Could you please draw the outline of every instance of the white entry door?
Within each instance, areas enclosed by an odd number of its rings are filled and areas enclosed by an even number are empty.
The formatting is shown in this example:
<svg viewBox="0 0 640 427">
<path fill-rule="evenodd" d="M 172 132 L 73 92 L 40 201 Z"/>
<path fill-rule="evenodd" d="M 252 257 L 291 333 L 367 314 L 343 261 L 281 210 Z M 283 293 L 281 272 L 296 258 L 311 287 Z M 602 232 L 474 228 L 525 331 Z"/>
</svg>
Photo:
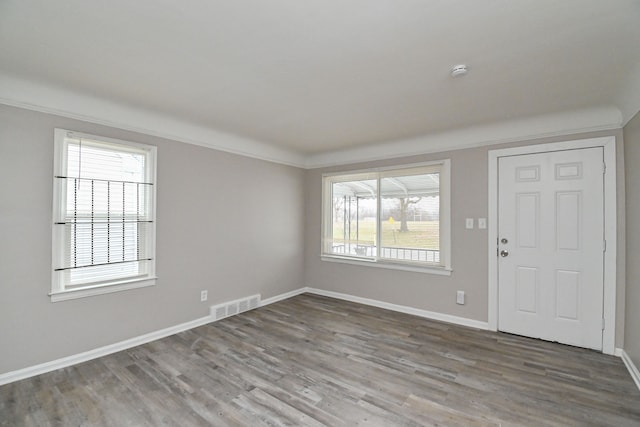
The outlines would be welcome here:
<svg viewBox="0 0 640 427">
<path fill-rule="evenodd" d="M 498 198 L 498 305 L 498 328 L 502 331 L 598 350 L 602 350 L 603 310 L 604 237 L 604 219 L 603 148 L 593 148 L 499 157 Z"/>
</svg>

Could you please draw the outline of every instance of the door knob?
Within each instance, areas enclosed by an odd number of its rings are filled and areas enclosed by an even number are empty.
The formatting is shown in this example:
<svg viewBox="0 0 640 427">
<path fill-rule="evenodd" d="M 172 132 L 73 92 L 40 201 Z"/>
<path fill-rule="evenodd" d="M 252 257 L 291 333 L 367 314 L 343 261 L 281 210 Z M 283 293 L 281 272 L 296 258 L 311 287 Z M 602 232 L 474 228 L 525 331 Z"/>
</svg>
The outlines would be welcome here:
<svg viewBox="0 0 640 427">
<path fill-rule="evenodd" d="M 500 251 L 500 256 L 503 257 L 507 257 L 509 254 L 509 252 L 505 250 L 501 250 L 503 251 Z"/>
</svg>

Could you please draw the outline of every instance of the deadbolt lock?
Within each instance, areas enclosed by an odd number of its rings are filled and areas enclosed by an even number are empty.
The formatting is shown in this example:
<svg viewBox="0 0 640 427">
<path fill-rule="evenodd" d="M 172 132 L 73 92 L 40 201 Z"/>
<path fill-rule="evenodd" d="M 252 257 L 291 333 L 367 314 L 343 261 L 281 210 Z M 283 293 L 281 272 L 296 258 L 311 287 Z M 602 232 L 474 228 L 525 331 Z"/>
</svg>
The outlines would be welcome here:
<svg viewBox="0 0 640 427">
<path fill-rule="evenodd" d="M 507 244 L 508 242 L 509 241 L 505 238 L 502 238 L 501 241 L 502 244 Z"/>
</svg>

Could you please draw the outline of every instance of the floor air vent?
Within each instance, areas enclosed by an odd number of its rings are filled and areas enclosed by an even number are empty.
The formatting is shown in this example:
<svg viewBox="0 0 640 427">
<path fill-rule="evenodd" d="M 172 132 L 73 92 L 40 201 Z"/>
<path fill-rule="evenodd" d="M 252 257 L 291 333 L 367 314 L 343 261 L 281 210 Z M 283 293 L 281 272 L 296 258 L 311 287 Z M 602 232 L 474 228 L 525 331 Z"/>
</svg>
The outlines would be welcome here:
<svg viewBox="0 0 640 427">
<path fill-rule="evenodd" d="M 259 293 L 248 297 L 216 305 L 211 307 L 210 312 L 214 320 L 214 321 L 250 310 L 257 308 L 260 304 L 261 297 Z"/>
</svg>

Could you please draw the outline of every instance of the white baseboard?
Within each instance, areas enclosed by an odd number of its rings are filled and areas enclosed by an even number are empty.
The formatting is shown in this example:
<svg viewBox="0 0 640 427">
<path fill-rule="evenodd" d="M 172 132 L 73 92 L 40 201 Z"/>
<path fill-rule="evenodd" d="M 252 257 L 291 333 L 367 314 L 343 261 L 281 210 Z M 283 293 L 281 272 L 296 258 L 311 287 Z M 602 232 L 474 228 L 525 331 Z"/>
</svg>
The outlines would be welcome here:
<svg viewBox="0 0 640 427">
<path fill-rule="evenodd" d="M 213 320 L 209 315 L 198 319 L 146 334 L 105 346 L 84 352 L 18 370 L 0 374 L 0 385 L 6 384 L 77 364 L 101 357 L 137 346 L 169 336 L 190 329 L 209 323 Z"/>
<path fill-rule="evenodd" d="M 315 288 L 306 287 L 305 291 L 309 293 L 358 303 L 413 315 L 421 317 L 469 327 L 484 330 L 488 330 L 488 323 L 467 318 L 429 311 L 412 307 L 394 304 L 377 300 L 370 299 L 332 291 L 327 291 Z"/>
<path fill-rule="evenodd" d="M 616 349 L 616 354 L 620 353 L 619 355 L 622 359 L 631 376 L 640 391 L 640 372 L 626 352 L 622 349 Z"/>
<path fill-rule="evenodd" d="M 281 294 L 262 300 L 260 304 L 260 307 L 275 303 L 284 300 L 301 294 L 307 292 L 308 287 L 303 287 L 298 289 Z"/>
<path fill-rule="evenodd" d="M 118 352 L 215 321 L 212 316 L 206 316 L 198 319 L 102 347 L 48 362 L 6 373 L 0 374 L 0 385 L 6 384 L 66 367 Z M 488 323 L 467 318 L 440 313 L 351 295 L 342 293 L 306 287 L 301 288 L 268 298 L 261 301 L 260 308 L 304 293 L 309 293 L 358 303 L 413 315 L 421 317 L 484 330 L 488 330 Z M 640 389 L 640 374 L 624 351 L 620 349 L 620 354 Z"/>
<path fill-rule="evenodd" d="M 215 321 L 214 317 L 210 316 L 206 316 L 201 318 L 157 331 L 91 350 L 33 366 L 0 374 L 0 386 L 6 384 L 74 365 L 111 354 L 116 352 L 126 350 L 156 340 Z M 261 301 L 260 307 L 268 305 L 306 292 L 307 288 L 303 287 L 292 291 L 271 297 Z"/>
<path fill-rule="evenodd" d="M 116 352 L 125 350 L 187 330 L 213 322 L 213 318 L 210 315 L 194 320 L 95 349 L 33 366 L 0 374 L 0 386 L 10 383 L 70 366 L 108 355 Z M 309 293 L 358 303 L 399 312 L 415 315 L 421 317 L 484 330 L 488 330 L 488 323 L 466 318 L 429 311 L 336 292 L 307 287 L 303 287 L 261 301 L 260 308 L 304 293 Z M 614 354 L 621 357 L 636 385 L 640 390 L 640 373 L 634 363 L 623 349 L 617 348 Z"/>
<path fill-rule="evenodd" d="M 297 291 L 306 292 L 319 295 L 363 304 L 414 315 L 426 318 L 470 327 L 485 330 L 489 330 L 488 323 L 466 318 L 428 311 L 411 307 L 393 304 L 377 300 L 359 297 L 347 294 L 307 287 Z M 622 359 L 637 387 L 640 389 L 640 372 L 628 355 L 622 348 L 616 348 L 614 354 Z"/>
</svg>

